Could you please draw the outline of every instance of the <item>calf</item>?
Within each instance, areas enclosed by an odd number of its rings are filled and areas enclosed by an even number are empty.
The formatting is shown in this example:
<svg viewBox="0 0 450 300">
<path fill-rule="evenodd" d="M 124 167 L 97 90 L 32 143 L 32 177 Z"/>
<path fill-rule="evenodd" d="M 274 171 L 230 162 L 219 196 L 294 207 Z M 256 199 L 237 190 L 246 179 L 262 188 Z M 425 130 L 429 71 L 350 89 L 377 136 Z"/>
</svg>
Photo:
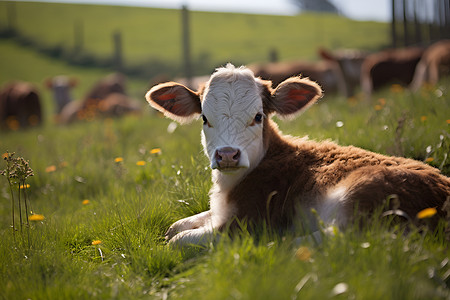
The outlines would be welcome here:
<svg viewBox="0 0 450 300">
<path fill-rule="evenodd" d="M 436 84 L 441 76 L 446 76 L 450 75 L 450 40 L 443 40 L 433 44 L 427 48 L 417 66 L 415 70 L 414 77 L 411 83 L 411 90 L 416 91 L 426 82 L 432 84 Z"/>
<path fill-rule="evenodd" d="M 338 92 L 342 94 L 346 93 L 345 81 L 341 70 L 337 62 L 329 60 L 325 61 L 313 62 L 300 61 L 282 62 L 263 64 L 258 64 L 250 65 L 249 67 L 256 76 L 266 80 L 270 80 L 274 86 L 279 84 L 290 77 L 300 75 L 304 77 L 308 77 L 316 81 L 328 92 Z"/>
<path fill-rule="evenodd" d="M 255 78 L 253 73 L 245 67 L 236 68 L 230 64 L 223 68 L 218 68 L 203 88 L 196 92 L 176 83 L 170 82 L 155 86 L 145 95 L 149 103 L 168 117 L 181 123 L 188 123 L 200 115 L 203 121 L 202 144 L 211 164 L 213 185 L 210 192 L 210 210 L 178 221 L 169 228 L 166 237 L 171 243 L 180 245 L 204 243 L 211 239 L 216 230 L 220 231 L 236 224 L 236 220 L 246 220 L 251 224 L 264 222 L 273 228 L 291 228 L 314 208 L 326 224 L 344 226 L 351 220 L 357 210 L 361 212 L 371 212 L 384 203 L 388 196 L 396 194 L 400 202 L 400 209 L 412 216 L 422 209 L 436 206 L 439 216 L 443 216 L 442 206 L 450 192 L 450 179 L 440 174 L 439 170 L 418 161 L 399 157 L 388 157 L 351 146 L 343 147 L 329 141 L 317 142 L 306 139 L 283 136 L 271 118 L 275 113 L 284 118 L 291 118 L 302 112 L 317 101 L 323 95 L 320 86 L 306 78 L 294 77 L 286 80 L 273 89 L 270 82 Z"/>
<path fill-rule="evenodd" d="M 418 47 L 409 47 L 411 48 L 397 49 L 390 49 L 368 55 L 361 65 L 361 88 L 367 99 L 370 98 L 373 91 L 389 84 L 401 84 L 407 86 L 410 84 L 413 79 L 415 69 L 425 49 Z"/>
<path fill-rule="evenodd" d="M 128 113 L 135 113 L 140 111 L 140 105 L 126 95 L 125 81 L 125 77 L 121 74 L 114 73 L 103 78 L 93 85 L 91 89 L 81 101 L 73 101 L 64 106 L 58 117 L 59 123 L 67 124 L 79 120 L 92 120 L 98 117 L 120 117 Z"/>
<path fill-rule="evenodd" d="M 1 88 L 0 95 L 0 128 L 16 130 L 20 128 L 25 128 L 40 125 L 42 121 L 42 115 L 40 98 L 38 93 L 34 86 L 27 82 L 18 82 L 20 81 L 8 83 Z"/>
<path fill-rule="evenodd" d="M 54 99 L 56 106 L 56 114 L 60 114 L 65 106 L 70 104 L 72 101 L 71 90 L 77 85 L 78 81 L 74 78 L 70 78 L 64 75 L 61 75 L 50 78 L 48 78 L 45 82 L 46 87 L 52 91 Z"/>
<path fill-rule="evenodd" d="M 323 59 L 327 61 L 335 62 L 338 64 L 345 82 L 344 96 L 349 97 L 354 96 L 356 88 L 360 85 L 361 71 L 361 66 L 367 55 L 366 53 L 359 50 L 349 49 L 344 49 L 331 52 L 323 48 L 318 50 L 319 56 Z"/>
</svg>

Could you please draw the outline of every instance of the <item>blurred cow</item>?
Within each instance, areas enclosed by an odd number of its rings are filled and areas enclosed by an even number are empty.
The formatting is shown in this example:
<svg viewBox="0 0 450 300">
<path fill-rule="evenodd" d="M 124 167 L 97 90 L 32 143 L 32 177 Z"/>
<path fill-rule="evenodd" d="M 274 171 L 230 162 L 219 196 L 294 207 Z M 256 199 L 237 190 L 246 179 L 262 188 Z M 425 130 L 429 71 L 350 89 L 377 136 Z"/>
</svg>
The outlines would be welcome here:
<svg viewBox="0 0 450 300">
<path fill-rule="evenodd" d="M 413 80 L 411 84 L 411 89 L 415 91 L 419 89 L 425 82 L 432 84 L 436 84 L 440 77 L 450 75 L 450 40 L 442 40 L 433 44 L 427 48 L 422 57 L 416 68 Z"/>
<path fill-rule="evenodd" d="M 0 92 L 0 128 L 5 129 L 16 130 L 20 128 L 24 128 L 41 125 L 42 121 L 42 115 L 40 99 L 38 92 L 32 84 L 25 82 L 11 82 L 3 86 Z"/>
<path fill-rule="evenodd" d="M 318 52 L 319 56 L 324 60 L 336 62 L 339 66 L 343 77 L 345 82 L 345 91 L 344 96 L 348 97 L 352 97 L 355 93 L 355 89 L 360 85 L 361 71 L 361 66 L 367 55 L 366 53 L 360 50 L 350 49 L 344 49 L 331 52 L 331 51 L 321 48 Z"/>
<path fill-rule="evenodd" d="M 126 95 L 125 78 L 122 74 L 115 73 L 107 76 L 96 83 L 87 94 L 82 101 L 72 102 L 64 107 L 59 117 L 59 122 L 64 123 L 69 123 L 78 120 L 91 120 L 97 117 L 119 117 L 127 113 L 134 112 L 138 112 L 140 109 L 140 105 Z"/>
<path fill-rule="evenodd" d="M 309 77 L 310 79 L 319 83 L 325 92 L 337 92 L 345 94 L 345 84 L 343 76 L 338 64 L 333 61 L 305 62 L 304 61 L 295 61 L 291 62 L 285 62 L 261 64 L 254 64 L 247 67 L 255 74 L 255 76 L 263 79 L 272 81 L 274 87 L 276 86 L 288 78 L 295 76 L 302 75 L 302 77 Z"/>
<path fill-rule="evenodd" d="M 70 103 L 73 99 L 71 95 L 71 89 L 75 87 L 78 83 L 77 79 L 68 77 L 63 75 L 59 75 L 61 76 L 56 76 L 52 78 L 48 78 L 45 82 L 46 87 L 52 90 L 56 106 L 56 113 L 59 114 L 61 113 L 63 108 Z"/>
<path fill-rule="evenodd" d="M 369 99 L 373 91 L 382 87 L 388 84 L 397 83 L 395 84 L 409 85 L 413 78 L 415 69 L 424 52 L 424 48 L 414 47 L 398 49 L 390 49 L 368 55 L 361 65 L 361 86 L 365 96 Z"/>
</svg>

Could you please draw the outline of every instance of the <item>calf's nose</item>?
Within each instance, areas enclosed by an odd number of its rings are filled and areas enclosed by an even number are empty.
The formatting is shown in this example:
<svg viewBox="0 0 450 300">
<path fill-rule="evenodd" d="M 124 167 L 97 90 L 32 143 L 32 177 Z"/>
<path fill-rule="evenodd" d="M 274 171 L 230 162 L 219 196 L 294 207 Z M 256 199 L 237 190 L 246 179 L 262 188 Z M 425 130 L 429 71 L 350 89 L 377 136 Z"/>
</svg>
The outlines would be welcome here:
<svg viewBox="0 0 450 300">
<path fill-rule="evenodd" d="M 240 150 L 235 148 L 229 147 L 224 147 L 216 150 L 215 159 L 220 169 L 225 168 L 232 168 L 237 166 L 240 158 L 240 154 L 241 154 Z"/>
</svg>

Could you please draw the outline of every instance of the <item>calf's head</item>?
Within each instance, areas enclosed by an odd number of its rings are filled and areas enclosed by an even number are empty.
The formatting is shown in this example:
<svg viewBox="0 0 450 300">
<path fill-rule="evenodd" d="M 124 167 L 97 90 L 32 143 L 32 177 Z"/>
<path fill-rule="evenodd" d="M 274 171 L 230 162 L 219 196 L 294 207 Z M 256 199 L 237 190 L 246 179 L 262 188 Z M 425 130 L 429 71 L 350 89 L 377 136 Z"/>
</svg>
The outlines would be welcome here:
<svg viewBox="0 0 450 300">
<path fill-rule="evenodd" d="M 256 166 L 265 154 L 264 127 L 268 125 L 268 119 L 274 112 L 283 117 L 292 117 L 303 111 L 321 97 L 322 91 L 318 85 L 306 78 L 294 77 L 288 79 L 272 90 L 270 82 L 255 78 L 253 73 L 248 69 L 244 67 L 237 68 L 229 63 L 226 67 L 217 69 L 203 88 L 196 92 L 189 89 L 183 85 L 171 82 L 158 85 L 154 87 L 146 94 L 146 98 L 150 105 L 163 113 L 168 117 L 181 123 L 187 123 L 200 116 L 203 122 L 202 141 L 206 154 L 210 160 L 212 169 L 216 169 L 222 173 L 238 174 L 250 170 Z"/>
</svg>

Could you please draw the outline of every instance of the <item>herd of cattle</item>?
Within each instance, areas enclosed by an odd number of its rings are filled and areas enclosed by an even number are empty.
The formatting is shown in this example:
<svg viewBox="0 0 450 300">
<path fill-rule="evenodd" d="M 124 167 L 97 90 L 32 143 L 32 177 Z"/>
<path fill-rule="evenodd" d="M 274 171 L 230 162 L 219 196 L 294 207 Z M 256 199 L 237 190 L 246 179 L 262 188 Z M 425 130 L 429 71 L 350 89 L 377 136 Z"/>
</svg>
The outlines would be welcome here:
<svg viewBox="0 0 450 300">
<path fill-rule="evenodd" d="M 450 40 L 441 40 L 427 47 L 412 47 L 400 49 L 391 49 L 369 54 L 356 50 L 329 51 L 323 48 L 318 51 L 321 60 L 316 62 L 296 61 L 248 65 L 249 69 L 258 77 L 272 81 L 274 87 L 291 76 L 301 75 L 318 82 L 326 93 L 338 93 L 347 97 L 353 96 L 359 86 L 365 98 L 369 99 L 373 91 L 386 85 L 395 83 L 407 86 L 414 91 L 418 90 L 424 83 L 436 84 L 440 77 L 450 75 Z M 117 117 L 132 112 L 136 112 L 140 110 L 141 105 L 127 95 L 125 87 L 125 77 L 120 74 L 112 74 L 100 80 L 91 89 L 80 101 L 72 101 L 71 90 L 78 82 L 65 76 L 59 76 L 46 80 L 45 85 L 52 90 L 56 109 L 56 119 L 58 123 L 66 124 L 79 120 L 90 120 L 97 117 Z M 14 130 L 41 125 L 43 118 L 43 111 L 38 91 L 32 84 L 25 82 L 12 82 L 4 85 L 0 91 L 0 129 Z M 195 89 L 207 79 L 206 77 L 196 77 L 189 82 L 189 87 Z"/>
</svg>

